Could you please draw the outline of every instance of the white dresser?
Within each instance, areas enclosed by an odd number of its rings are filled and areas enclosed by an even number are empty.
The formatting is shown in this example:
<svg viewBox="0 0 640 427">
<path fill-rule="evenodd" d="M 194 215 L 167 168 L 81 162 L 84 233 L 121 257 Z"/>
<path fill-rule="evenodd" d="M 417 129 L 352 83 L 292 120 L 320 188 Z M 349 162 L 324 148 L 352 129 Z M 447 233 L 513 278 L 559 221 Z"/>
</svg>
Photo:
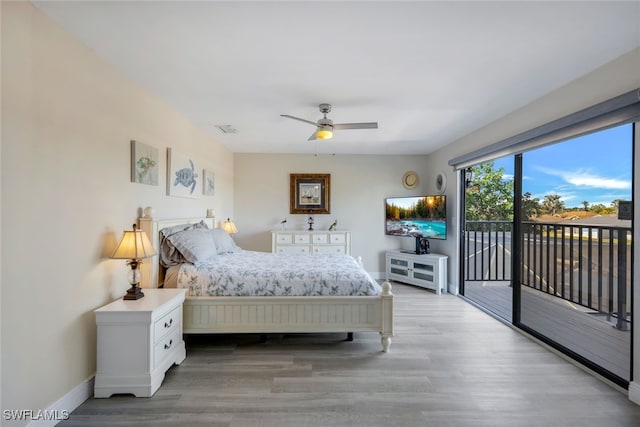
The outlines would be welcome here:
<svg viewBox="0 0 640 427">
<path fill-rule="evenodd" d="M 290 231 L 272 231 L 272 253 L 336 253 L 351 254 L 351 233 L 348 231 L 301 231 L 292 230 Z"/>
<path fill-rule="evenodd" d="M 139 397 L 151 397 L 160 386 L 167 370 L 174 364 L 180 364 L 186 356 L 182 324 L 182 307 L 187 289 L 143 289 L 145 296 L 138 300 L 117 300 L 95 311 L 97 327 L 97 364 L 94 391 L 95 398 L 105 398 L 117 393 L 129 393 Z"/>
</svg>

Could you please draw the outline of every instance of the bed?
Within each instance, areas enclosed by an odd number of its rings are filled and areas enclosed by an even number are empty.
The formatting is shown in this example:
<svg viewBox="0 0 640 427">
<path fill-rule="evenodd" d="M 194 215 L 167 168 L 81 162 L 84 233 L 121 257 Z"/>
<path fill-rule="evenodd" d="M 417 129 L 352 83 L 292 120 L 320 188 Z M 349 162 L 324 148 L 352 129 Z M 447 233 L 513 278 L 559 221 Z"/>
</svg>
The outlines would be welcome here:
<svg viewBox="0 0 640 427">
<path fill-rule="evenodd" d="M 202 233 L 185 231 L 205 227 L 211 230 L 211 234 L 221 238 L 221 230 L 215 228 L 215 218 L 194 218 L 163 220 L 145 216 L 139 219 L 139 227 L 146 232 L 160 256 L 145 260 L 141 267 L 141 287 L 188 287 L 189 291 L 184 304 L 183 326 L 185 334 L 226 333 L 293 333 L 376 332 L 380 334 L 383 352 L 388 352 L 393 334 L 393 296 L 389 282 L 379 285 L 369 277 L 358 261 L 347 255 L 340 256 L 319 254 L 301 256 L 245 251 L 235 246 L 232 240 L 216 240 L 218 247 L 214 252 L 199 249 L 204 247 Z M 181 230 L 188 246 L 167 249 L 167 236 L 174 230 Z M 336 284 L 338 280 L 346 278 L 350 285 L 346 291 Z M 176 265 L 166 265 L 166 259 L 177 255 Z M 246 270 L 234 270 L 231 265 L 245 264 Z M 302 288 L 294 284 L 304 277 Z M 194 245 L 199 247 L 195 252 L 188 249 Z M 322 271 L 315 269 L 322 266 L 329 266 Z M 214 272 L 224 274 L 213 277 Z M 221 245 L 224 253 L 218 253 Z M 270 258 L 275 264 L 267 264 Z"/>
</svg>

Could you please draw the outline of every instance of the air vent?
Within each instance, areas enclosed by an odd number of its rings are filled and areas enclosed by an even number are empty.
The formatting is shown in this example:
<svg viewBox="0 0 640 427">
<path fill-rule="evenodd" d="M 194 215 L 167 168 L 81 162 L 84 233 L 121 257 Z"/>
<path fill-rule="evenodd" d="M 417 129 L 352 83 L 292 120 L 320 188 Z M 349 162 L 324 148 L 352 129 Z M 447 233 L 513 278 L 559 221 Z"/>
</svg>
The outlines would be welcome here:
<svg viewBox="0 0 640 427">
<path fill-rule="evenodd" d="M 238 133 L 238 130 L 236 129 L 231 125 L 216 125 L 216 129 L 217 127 L 222 133 L 227 134 L 234 134 Z"/>
</svg>

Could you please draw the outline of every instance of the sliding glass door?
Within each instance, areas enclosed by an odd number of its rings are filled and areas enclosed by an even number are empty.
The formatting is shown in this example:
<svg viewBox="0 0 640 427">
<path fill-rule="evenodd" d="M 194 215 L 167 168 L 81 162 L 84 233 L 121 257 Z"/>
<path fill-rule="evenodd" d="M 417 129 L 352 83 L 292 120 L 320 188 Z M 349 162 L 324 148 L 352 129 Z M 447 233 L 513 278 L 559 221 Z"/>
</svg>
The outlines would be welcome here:
<svg viewBox="0 0 640 427">
<path fill-rule="evenodd" d="M 589 365 L 612 374 L 621 384 L 630 380 L 631 273 L 632 219 L 625 216 L 624 206 L 632 201 L 633 153 L 633 124 L 627 124 L 522 153 L 520 246 L 519 275 L 519 325 Z"/>
<path fill-rule="evenodd" d="M 465 207 L 462 224 L 462 239 L 461 292 L 467 299 L 498 317 L 514 324 L 624 386 L 630 381 L 631 356 L 632 219 L 627 213 L 632 200 L 634 124 L 625 124 L 473 166 L 460 171 L 465 184 L 462 193 Z"/>
</svg>

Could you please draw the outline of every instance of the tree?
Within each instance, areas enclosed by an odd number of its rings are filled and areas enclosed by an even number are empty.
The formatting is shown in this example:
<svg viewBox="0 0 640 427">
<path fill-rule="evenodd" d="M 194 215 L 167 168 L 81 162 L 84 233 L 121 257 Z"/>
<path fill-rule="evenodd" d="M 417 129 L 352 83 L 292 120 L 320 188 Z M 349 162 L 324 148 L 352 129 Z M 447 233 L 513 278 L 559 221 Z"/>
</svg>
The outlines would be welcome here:
<svg viewBox="0 0 640 427">
<path fill-rule="evenodd" d="M 584 211 L 587 212 L 589 211 L 589 207 L 590 203 L 587 201 L 583 201 L 582 203 L 584 207 Z"/>
<path fill-rule="evenodd" d="M 530 220 L 538 216 L 540 209 L 540 200 L 537 198 L 531 198 L 531 192 L 525 192 L 522 196 L 522 203 L 521 207 L 522 211 L 522 219 L 525 221 Z"/>
<path fill-rule="evenodd" d="M 475 221 L 480 220 L 513 220 L 513 193 L 514 187 L 513 180 L 504 179 L 504 168 L 494 169 L 494 162 L 487 162 L 472 167 L 473 176 L 466 194 L 466 214 L 467 220 Z"/>
<path fill-rule="evenodd" d="M 563 201 L 561 201 L 561 196 L 557 194 L 547 194 L 542 202 L 542 207 L 545 212 L 555 216 L 556 215 L 563 212 L 565 210 L 565 206 Z"/>
</svg>

